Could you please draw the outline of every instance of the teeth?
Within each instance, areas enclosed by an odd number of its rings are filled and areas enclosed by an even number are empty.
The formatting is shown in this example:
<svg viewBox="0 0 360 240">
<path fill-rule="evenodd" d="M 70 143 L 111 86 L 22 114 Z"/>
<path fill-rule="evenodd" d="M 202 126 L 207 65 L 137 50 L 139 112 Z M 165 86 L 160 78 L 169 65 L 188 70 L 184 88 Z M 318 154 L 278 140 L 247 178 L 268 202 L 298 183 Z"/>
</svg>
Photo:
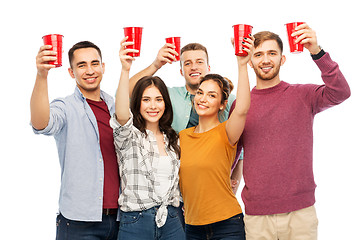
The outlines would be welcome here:
<svg viewBox="0 0 360 240">
<path fill-rule="evenodd" d="M 193 77 L 194 76 L 199 76 L 201 74 L 197 73 L 194 73 L 189 75 Z"/>
<path fill-rule="evenodd" d="M 199 104 L 197 105 L 201 108 L 206 108 L 206 106 Z"/>
</svg>

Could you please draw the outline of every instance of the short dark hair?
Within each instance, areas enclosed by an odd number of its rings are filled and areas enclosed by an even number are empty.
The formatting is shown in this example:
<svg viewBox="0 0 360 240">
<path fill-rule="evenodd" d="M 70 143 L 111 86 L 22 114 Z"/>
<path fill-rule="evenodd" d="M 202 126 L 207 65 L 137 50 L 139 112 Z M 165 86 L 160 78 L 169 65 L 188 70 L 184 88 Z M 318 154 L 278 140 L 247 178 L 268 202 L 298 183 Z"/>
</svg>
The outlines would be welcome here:
<svg viewBox="0 0 360 240">
<path fill-rule="evenodd" d="M 159 125 L 160 131 L 165 134 L 169 141 L 168 148 L 174 150 L 180 159 L 180 148 L 178 145 L 178 135 L 174 129 L 171 126 L 173 119 L 173 111 L 171 102 L 169 94 L 166 86 L 162 79 L 156 76 L 145 76 L 138 81 L 135 85 L 132 94 L 130 104 L 130 108 L 133 115 L 133 123 L 136 128 L 146 135 L 146 123 L 140 112 L 141 105 L 143 93 L 147 87 L 154 86 L 159 89 L 164 101 L 165 105 L 165 109 L 163 114 L 159 121 Z"/>
<path fill-rule="evenodd" d="M 182 48 L 180 52 L 180 56 L 181 55 L 185 52 L 187 51 L 191 51 L 200 50 L 205 52 L 206 54 L 207 65 L 208 63 L 209 65 L 209 60 L 208 53 L 206 47 L 198 43 L 190 43 L 188 44 L 183 47 Z"/>
<path fill-rule="evenodd" d="M 101 61 L 102 60 L 102 56 L 100 48 L 93 43 L 89 41 L 82 41 L 77 43 L 69 50 L 68 54 L 69 58 L 70 67 L 72 67 L 72 61 L 74 57 L 74 52 L 79 49 L 86 48 L 93 48 L 97 50 L 100 56 Z"/>
<path fill-rule="evenodd" d="M 259 32 L 254 35 L 255 40 L 254 43 L 254 47 L 256 48 L 260 45 L 265 41 L 270 40 L 275 40 L 277 43 L 281 51 L 282 54 L 283 50 L 283 43 L 280 37 L 276 34 L 272 32 L 268 31 L 261 31 L 263 32 Z"/>
</svg>

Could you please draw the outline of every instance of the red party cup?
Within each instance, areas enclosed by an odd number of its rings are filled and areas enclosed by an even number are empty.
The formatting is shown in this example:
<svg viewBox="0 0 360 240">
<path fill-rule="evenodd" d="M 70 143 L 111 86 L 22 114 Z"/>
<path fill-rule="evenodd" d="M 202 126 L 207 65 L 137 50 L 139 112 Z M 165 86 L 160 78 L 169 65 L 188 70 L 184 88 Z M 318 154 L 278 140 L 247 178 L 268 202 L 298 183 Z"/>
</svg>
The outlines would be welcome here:
<svg viewBox="0 0 360 240">
<path fill-rule="evenodd" d="M 140 55 L 141 42 L 142 36 L 142 27 L 125 27 L 124 29 L 124 33 L 125 37 L 128 37 L 127 41 L 130 42 L 134 42 L 134 45 L 127 46 L 128 49 L 135 49 L 139 51 L 140 52 L 135 53 L 128 53 L 129 56 L 135 57 L 139 57 Z"/>
<path fill-rule="evenodd" d="M 247 48 L 245 45 L 244 47 L 242 43 L 244 40 L 244 38 L 250 38 L 249 34 L 251 34 L 252 30 L 253 27 L 250 25 L 242 24 L 238 24 L 233 26 L 234 32 L 234 39 L 235 51 L 235 55 L 240 56 L 247 56 L 248 53 L 241 48 L 245 47 Z"/>
<path fill-rule="evenodd" d="M 291 35 L 294 31 L 295 33 L 295 28 L 300 25 L 304 23 L 305 22 L 291 22 L 293 23 L 289 23 L 285 24 L 286 26 L 288 38 L 290 48 L 290 52 L 293 53 L 299 53 L 303 52 L 303 44 L 299 43 L 295 43 L 295 42 L 298 37 L 299 36 L 292 37 Z"/>
<path fill-rule="evenodd" d="M 167 44 L 168 43 L 175 45 L 175 50 L 178 54 L 178 56 L 175 56 L 177 62 L 178 61 L 180 60 L 180 37 L 170 37 L 165 39 Z"/>
<path fill-rule="evenodd" d="M 57 56 L 57 60 L 53 61 L 49 61 L 48 64 L 51 64 L 56 66 L 57 67 L 61 67 L 62 65 L 62 53 L 63 39 L 63 35 L 57 34 L 51 34 L 43 36 L 43 39 L 44 45 L 52 45 L 52 47 L 51 51 L 56 51 L 57 53 L 56 58 Z"/>
</svg>

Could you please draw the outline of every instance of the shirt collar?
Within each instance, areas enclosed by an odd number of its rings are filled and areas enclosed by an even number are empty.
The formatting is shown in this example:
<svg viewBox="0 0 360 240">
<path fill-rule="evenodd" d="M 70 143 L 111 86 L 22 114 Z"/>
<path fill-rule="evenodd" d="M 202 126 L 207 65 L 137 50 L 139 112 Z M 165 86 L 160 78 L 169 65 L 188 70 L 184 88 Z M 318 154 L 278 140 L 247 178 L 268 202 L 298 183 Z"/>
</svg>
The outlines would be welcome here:
<svg viewBox="0 0 360 240">
<path fill-rule="evenodd" d="M 112 97 L 103 91 L 101 89 L 100 94 L 100 96 L 103 101 L 108 105 L 113 101 Z M 77 85 L 75 88 L 74 94 L 84 102 L 86 101 L 86 99 L 78 87 Z"/>
</svg>

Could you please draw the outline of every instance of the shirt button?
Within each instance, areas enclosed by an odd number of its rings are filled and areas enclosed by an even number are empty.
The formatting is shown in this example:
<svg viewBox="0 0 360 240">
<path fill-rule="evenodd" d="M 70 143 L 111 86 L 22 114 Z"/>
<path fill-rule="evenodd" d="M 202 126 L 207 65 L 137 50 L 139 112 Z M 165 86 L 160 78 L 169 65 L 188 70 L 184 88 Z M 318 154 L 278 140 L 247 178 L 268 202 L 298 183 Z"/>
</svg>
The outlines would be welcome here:
<svg viewBox="0 0 360 240">
<path fill-rule="evenodd" d="M 103 181 L 103 178 L 100 178 L 100 181 Z"/>
<path fill-rule="evenodd" d="M 102 159 L 100 157 L 99 162 L 102 162 Z"/>
<path fill-rule="evenodd" d="M 102 200 L 102 197 L 99 197 L 99 200 Z"/>
</svg>

